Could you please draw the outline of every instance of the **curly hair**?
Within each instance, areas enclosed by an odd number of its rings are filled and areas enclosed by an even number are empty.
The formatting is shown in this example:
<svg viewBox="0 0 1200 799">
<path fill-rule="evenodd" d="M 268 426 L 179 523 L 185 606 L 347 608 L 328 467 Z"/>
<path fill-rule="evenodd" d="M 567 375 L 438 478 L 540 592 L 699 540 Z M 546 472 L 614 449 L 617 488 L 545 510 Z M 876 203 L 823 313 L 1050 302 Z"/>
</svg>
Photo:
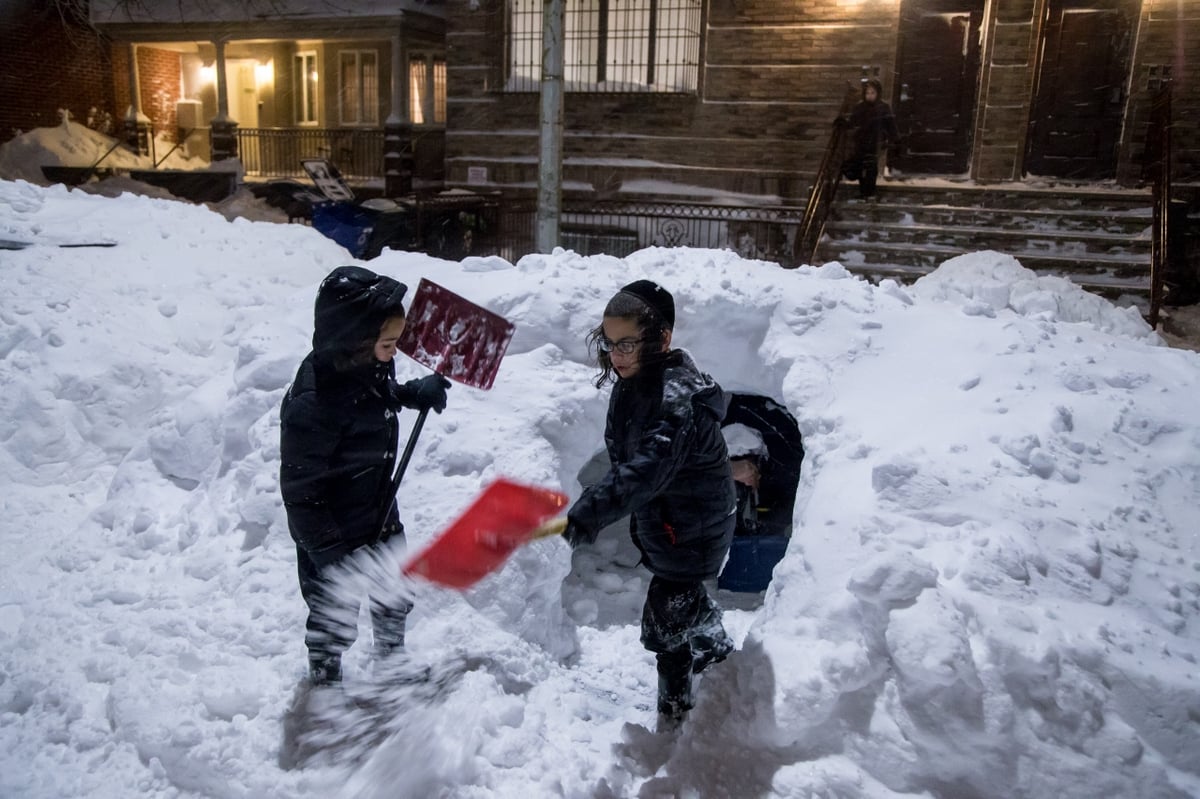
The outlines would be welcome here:
<svg viewBox="0 0 1200 799">
<path fill-rule="evenodd" d="M 637 324 L 644 344 L 638 351 L 639 362 L 642 369 L 653 369 L 664 361 L 666 356 L 662 346 L 669 328 L 656 310 L 643 300 L 632 293 L 621 291 L 614 295 L 605 307 L 603 314 L 604 318 L 615 318 L 632 320 Z M 616 379 L 610 355 L 599 348 L 599 341 L 604 335 L 602 324 L 592 329 L 587 336 L 588 352 L 593 354 L 601 371 L 593 383 L 598 389 L 610 382 L 615 383 Z"/>
</svg>

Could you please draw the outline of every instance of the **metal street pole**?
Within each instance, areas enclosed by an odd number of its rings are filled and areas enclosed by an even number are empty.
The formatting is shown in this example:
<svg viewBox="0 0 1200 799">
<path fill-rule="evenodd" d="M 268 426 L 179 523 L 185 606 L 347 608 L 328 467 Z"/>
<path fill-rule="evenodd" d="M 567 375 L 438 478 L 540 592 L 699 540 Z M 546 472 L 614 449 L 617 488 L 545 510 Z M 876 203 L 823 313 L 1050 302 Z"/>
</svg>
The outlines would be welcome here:
<svg viewBox="0 0 1200 799">
<path fill-rule="evenodd" d="M 535 246 L 538 252 L 548 253 L 558 246 L 562 196 L 563 87 L 564 67 L 564 40 L 565 0 L 543 0 L 543 31 L 542 76 L 540 92 L 540 131 L 537 211 L 536 216 Z"/>
</svg>

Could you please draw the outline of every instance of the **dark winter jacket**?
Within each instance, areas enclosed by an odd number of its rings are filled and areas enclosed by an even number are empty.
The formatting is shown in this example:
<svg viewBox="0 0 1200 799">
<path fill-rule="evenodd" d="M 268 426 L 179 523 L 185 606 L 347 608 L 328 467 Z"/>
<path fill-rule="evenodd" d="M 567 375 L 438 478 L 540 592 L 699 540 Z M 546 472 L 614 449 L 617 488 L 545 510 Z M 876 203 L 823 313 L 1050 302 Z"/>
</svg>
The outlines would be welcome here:
<svg viewBox="0 0 1200 799">
<path fill-rule="evenodd" d="M 385 318 L 404 311 L 399 305 L 404 289 L 403 284 L 356 267 L 342 267 L 325 280 L 318 295 L 313 351 L 305 358 L 283 400 L 280 413 L 280 487 L 292 537 L 319 566 L 328 565 L 356 549 L 402 532 L 390 487 L 398 440 L 397 409 L 414 406 L 414 382 L 396 385 L 393 364 L 377 361 L 369 350 Z M 386 508 L 387 524 L 381 536 Z"/>
<path fill-rule="evenodd" d="M 855 105 L 850 114 L 849 125 L 852 130 L 854 158 L 876 157 L 882 149 L 900 141 L 900 136 L 891 106 L 880 98 L 873 102 L 862 101 Z"/>
<path fill-rule="evenodd" d="M 392 364 L 381 364 L 344 373 L 321 374 L 323 370 L 312 354 L 301 365 L 281 407 L 281 450 L 280 485 L 292 537 L 320 565 L 340 559 L 358 547 L 379 541 L 385 503 L 389 503 L 386 538 L 400 530 L 395 503 L 388 495 L 397 444 L 398 428 L 396 414 L 388 397 L 392 376 Z"/>
<path fill-rule="evenodd" d="M 567 515 L 571 523 L 592 540 L 602 528 L 628 514 L 633 514 L 633 537 L 651 574 L 670 580 L 702 580 L 717 576 L 731 543 L 735 526 L 736 497 L 727 452 L 720 425 L 725 409 L 724 393 L 711 377 L 700 372 L 687 352 L 676 350 L 669 354 L 664 366 L 627 380 L 618 380 L 611 394 L 606 429 L 606 443 L 612 467 L 602 480 L 586 489 Z"/>
</svg>

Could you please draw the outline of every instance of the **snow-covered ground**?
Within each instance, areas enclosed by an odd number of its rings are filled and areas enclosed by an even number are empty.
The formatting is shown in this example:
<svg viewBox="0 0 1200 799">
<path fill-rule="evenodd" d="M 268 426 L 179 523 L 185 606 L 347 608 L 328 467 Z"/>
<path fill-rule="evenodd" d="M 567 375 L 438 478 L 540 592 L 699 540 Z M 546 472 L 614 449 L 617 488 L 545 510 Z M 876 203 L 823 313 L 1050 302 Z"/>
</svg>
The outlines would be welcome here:
<svg viewBox="0 0 1200 799">
<path fill-rule="evenodd" d="M 375 672 L 362 643 L 348 653 L 346 693 L 304 691 L 303 607 L 277 485 L 279 399 L 308 346 L 315 286 L 347 253 L 308 227 L 228 220 L 202 207 L 127 194 L 116 198 L 0 181 L 0 238 L 44 242 L 0 257 L 0 796 L 9 797 L 847 797 L 1184 797 L 1200 795 L 1200 491 L 1200 355 L 1164 347 L 1138 316 L 988 251 L 956 258 L 913 286 L 871 285 L 834 264 L 788 271 L 716 250 L 647 249 L 624 259 L 559 252 L 510 263 L 491 257 L 454 263 L 389 251 L 369 265 L 413 286 L 425 276 L 511 319 L 518 329 L 492 391 L 453 387 L 447 412 L 429 419 L 399 497 L 412 547 L 428 540 L 497 475 L 578 493 L 577 471 L 600 445 L 606 395 L 593 387 L 583 338 L 614 289 L 644 276 L 668 286 L 678 301 L 676 340 L 722 383 L 776 397 L 799 419 L 807 450 L 791 545 L 766 595 L 722 595 L 739 650 L 701 678 L 698 705 L 676 735 L 654 734 L 654 663 L 638 642 L 638 610 L 647 580 L 614 533 L 573 557 L 561 540 L 535 542 L 467 594 L 421 587 L 409 634 L 411 658 L 441 675 L 434 684 L 402 684 Z M 294 733 L 315 717 L 328 750 L 301 765 Z M 116 240 L 114 248 L 58 249 L 55 241 Z M 400 553 L 375 578 L 397 575 Z M 401 378 L 423 369 L 400 357 Z"/>
</svg>

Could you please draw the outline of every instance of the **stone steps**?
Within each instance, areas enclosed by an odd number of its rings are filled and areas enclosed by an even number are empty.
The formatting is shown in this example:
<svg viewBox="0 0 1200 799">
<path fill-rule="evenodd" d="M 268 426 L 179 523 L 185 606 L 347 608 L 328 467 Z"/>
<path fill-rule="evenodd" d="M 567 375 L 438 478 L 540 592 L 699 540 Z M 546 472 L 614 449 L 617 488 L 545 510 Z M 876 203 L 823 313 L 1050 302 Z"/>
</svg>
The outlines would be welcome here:
<svg viewBox="0 0 1200 799">
<path fill-rule="evenodd" d="M 1104 295 L 1148 294 L 1152 240 L 1151 235 L 1152 213 L 1149 192 L 1088 187 L 997 187 L 914 185 L 891 181 L 880 184 L 877 201 L 857 200 L 857 186 L 842 186 L 818 249 L 817 262 L 838 261 L 852 271 L 877 279 L 891 277 L 909 283 L 952 257 L 982 250 L 996 250 L 1014 256 L 1027 268 L 1042 274 L 1062 276 Z"/>
</svg>

